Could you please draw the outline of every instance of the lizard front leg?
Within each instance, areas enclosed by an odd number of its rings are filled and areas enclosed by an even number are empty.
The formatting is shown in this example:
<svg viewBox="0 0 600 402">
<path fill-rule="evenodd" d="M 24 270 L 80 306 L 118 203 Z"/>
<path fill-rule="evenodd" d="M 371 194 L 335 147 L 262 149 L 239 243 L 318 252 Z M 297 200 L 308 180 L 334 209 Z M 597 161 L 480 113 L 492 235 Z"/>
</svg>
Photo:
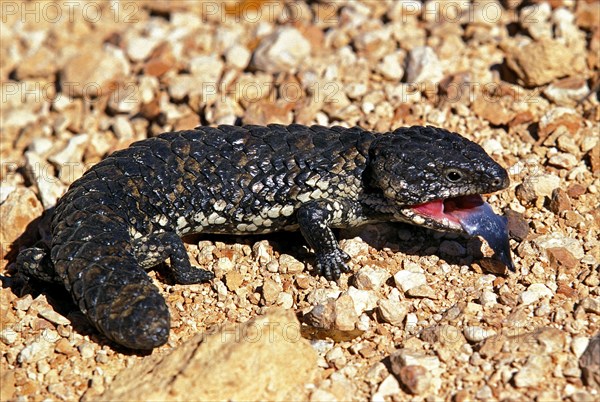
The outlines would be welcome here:
<svg viewBox="0 0 600 402">
<path fill-rule="evenodd" d="M 316 257 L 316 266 L 318 273 L 322 275 L 329 280 L 337 280 L 343 272 L 349 272 L 350 270 L 345 261 L 350 259 L 349 255 L 340 249 L 337 241 L 331 229 L 332 227 L 355 226 L 360 219 L 360 204 L 349 200 L 331 200 L 323 199 L 309 202 L 302 205 L 297 212 L 297 218 L 300 230 L 307 242 L 314 250 Z"/>
</svg>

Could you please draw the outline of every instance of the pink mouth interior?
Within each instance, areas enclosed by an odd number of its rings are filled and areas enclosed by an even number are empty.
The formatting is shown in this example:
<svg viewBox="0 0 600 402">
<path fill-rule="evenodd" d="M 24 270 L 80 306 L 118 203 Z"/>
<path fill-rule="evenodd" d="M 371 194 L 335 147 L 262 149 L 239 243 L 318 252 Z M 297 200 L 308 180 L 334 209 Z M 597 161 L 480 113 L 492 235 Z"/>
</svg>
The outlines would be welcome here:
<svg viewBox="0 0 600 402">
<path fill-rule="evenodd" d="M 481 206 L 484 202 L 480 195 L 467 195 L 469 196 L 464 196 L 446 199 L 440 199 L 432 201 L 412 207 L 414 211 L 421 215 L 427 216 L 439 221 L 447 219 L 453 223 L 460 224 L 461 218 L 469 214 L 472 210 Z"/>
</svg>

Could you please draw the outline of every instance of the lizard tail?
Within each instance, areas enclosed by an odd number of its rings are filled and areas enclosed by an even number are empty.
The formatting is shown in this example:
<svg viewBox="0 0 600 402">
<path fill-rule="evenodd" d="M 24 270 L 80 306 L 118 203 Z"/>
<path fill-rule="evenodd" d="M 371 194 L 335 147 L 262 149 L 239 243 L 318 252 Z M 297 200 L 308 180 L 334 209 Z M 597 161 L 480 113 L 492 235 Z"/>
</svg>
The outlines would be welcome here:
<svg viewBox="0 0 600 402">
<path fill-rule="evenodd" d="M 145 350 L 155 348 L 167 342 L 170 328 L 170 315 L 165 301 L 146 273 L 139 265 L 131 249 L 129 236 L 125 228 L 113 225 L 110 231 L 107 227 L 106 216 L 92 215 L 73 226 L 60 231 L 52 246 L 51 256 L 55 269 L 81 310 L 100 332 L 113 341 L 128 348 Z"/>
</svg>

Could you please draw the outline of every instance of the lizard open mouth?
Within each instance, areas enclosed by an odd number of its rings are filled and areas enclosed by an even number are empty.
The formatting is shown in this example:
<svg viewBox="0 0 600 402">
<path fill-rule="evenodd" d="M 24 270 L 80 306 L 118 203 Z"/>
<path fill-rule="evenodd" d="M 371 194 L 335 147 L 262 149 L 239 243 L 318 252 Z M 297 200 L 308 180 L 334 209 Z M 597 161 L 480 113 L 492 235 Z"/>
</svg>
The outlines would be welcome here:
<svg viewBox="0 0 600 402">
<path fill-rule="evenodd" d="M 463 217 L 470 212 L 468 211 L 474 212 L 477 207 L 481 207 L 484 203 L 484 202 L 480 195 L 470 195 L 466 196 L 463 196 L 445 199 L 439 199 L 415 206 L 411 207 L 417 214 L 428 217 L 440 222 L 447 220 L 456 225 L 461 225 L 461 217 Z"/>
<path fill-rule="evenodd" d="M 451 228 L 461 228 L 471 236 L 480 236 L 484 238 L 500 259 L 509 269 L 515 270 L 511 258 L 507 223 L 507 219 L 503 216 L 496 215 L 489 204 L 483 201 L 481 195 L 469 195 L 451 198 L 435 200 L 412 207 L 413 211 L 419 215 L 433 220 Z"/>
</svg>

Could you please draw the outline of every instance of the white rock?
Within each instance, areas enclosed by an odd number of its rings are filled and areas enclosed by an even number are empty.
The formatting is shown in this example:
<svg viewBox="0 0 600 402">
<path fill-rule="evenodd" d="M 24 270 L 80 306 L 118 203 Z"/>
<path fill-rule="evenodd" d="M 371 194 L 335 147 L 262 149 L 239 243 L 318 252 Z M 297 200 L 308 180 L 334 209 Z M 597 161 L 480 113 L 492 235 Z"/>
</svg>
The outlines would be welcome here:
<svg viewBox="0 0 600 402">
<path fill-rule="evenodd" d="M 547 287 L 543 284 L 539 283 L 536 283 L 529 286 L 527 290 L 523 292 L 519 296 L 519 300 L 521 304 L 528 305 L 536 302 L 544 297 L 552 297 L 553 295 L 552 291 Z"/>
<path fill-rule="evenodd" d="M 394 376 L 390 374 L 382 381 L 377 390 L 377 393 L 383 396 L 398 395 L 400 392 L 400 388 L 399 383 Z"/>
<path fill-rule="evenodd" d="M 39 315 L 51 322 L 60 325 L 68 325 L 71 323 L 68 319 L 51 309 L 44 309 L 39 312 Z"/>
<path fill-rule="evenodd" d="M 347 85 L 346 85 L 344 89 L 348 97 L 353 99 L 357 99 L 361 97 L 367 93 L 368 88 L 366 84 L 362 83 L 354 82 L 352 82 Z"/>
<path fill-rule="evenodd" d="M 585 336 L 577 336 L 572 339 L 571 344 L 571 349 L 578 359 L 584 353 L 589 344 L 590 340 L 591 339 Z"/>
<path fill-rule="evenodd" d="M 385 396 L 379 393 L 380 392 L 376 392 L 372 394 L 370 401 L 373 402 L 384 402 L 386 401 Z"/>
<path fill-rule="evenodd" d="M 260 265 L 265 265 L 272 260 L 272 251 L 271 247 L 267 241 L 263 240 L 258 242 L 253 245 L 252 250 L 255 259 Z"/>
<path fill-rule="evenodd" d="M 0 339 L 4 344 L 9 345 L 13 344 L 18 338 L 18 333 L 14 330 L 10 328 L 6 328 L 0 331 Z"/>
<path fill-rule="evenodd" d="M 546 87 L 543 92 L 545 96 L 554 102 L 559 105 L 564 105 L 571 106 L 584 97 L 589 93 L 590 89 L 586 81 L 587 80 L 580 80 L 581 85 L 579 86 L 568 88 L 561 87 L 555 83 L 552 83 Z"/>
<path fill-rule="evenodd" d="M 224 281 L 215 281 L 214 287 L 216 292 L 217 292 L 217 297 L 218 301 L 223 301 L 226 299 L 227 295 L 228 292 L 227 287 L 223 282 Z"/>
<path fill-rule="evenodd" d="M 232 271 L 235 267 L 235 265 L 229 258 L 225 257 L 220 257 L 217 262 L 216 267 L 219 270 L 224 273 L 226 273 Z"/>
<path fill-rule="evenodd" d="M 84 50 L 65 63 L 61 80 L 70 93 L 69 95 L 86 97 L 108 93 L 110 84 L 122 78 L 127 77 L 130 73 L 130 65 L 122 49 L 107 43 L 101 51 Z"/>
<path fill-rule="evenodd" d="M 359 256 L 368 255 L 368 244 L 359 237 L 356 237 L 351 239 L 345 239 L 340 242 L 340 248 L 345 252 L 352 258 L 355 258 Z"/>
<path fill-rule="evenodd" d="M 69 185 L 81 176 L 85 170 L 85 166 L 83 162 L 83 154 L 89 142 L 90 137 L 89 134 L 80 134 L 71 138 L 64 149 L 48 158 L 49 160 L 58 165 L 59 171 L 59 179 L 65 184 Z"/>
<path fill-rule="evenodd" d="M 575 45 L 578 41 L 580 43 L 585 43 L 585 33 L 578 28 L 575 22 L 575 16 L 569 9 L 560 6 L 559 8 L 555 9 L 552 16 L 553 23 L 556 24 L 556 37 L 565 40 L 565 42 Z"/>
<path fill-rule="evenodd" d="M 489 305 L 493 305 L 497 303 L 497 296 L 493 291 L 487 290 L 483 290 L 479 299 L 480 303 L 484 306 Z"/>
<path fill-rule="evenodd" d="M 384 44 L 391 41 L 391 29 L 370 29 L 366 30 L 361 30 L 362 32 L 354 36 L 353 43 L 356 49 L 361 53 L 368 52 L 368 57 L 375 60 L 382 58 L 387 52 L 387 48 Z M 357 5 L 357 2 L 353 3 Z"/>
<path fill-rule="evenodd" d="M 221 49 L 228 49 L 238 43 L 242 42 L 243 40 L 242 36 L 245 35 L 245 30 L 241 24 L 224 24 L 222 25 L 217 25 L 215 34 L 214 35 L 214 48 L 218 50 Z"/>
<path fill-rule="evenodd" d="M 580 301 L 580 305 L 584 310 L 586 312 L 590 312 L 595 314 L 600 315 L 600 298 L 587 297 Z"/>
<path fill-rule="evenodd" d="M 112 127 L 114 133 L 118 138 L 123 140 L 125 139 L 129 139 L 133 138 L 134 134 L 134 130 L 130 123 L 128 118 L 124 116 L 116 116 Z"/>
<path fill-rule="evenodd" d="M 356 313 L 358 315 L 362 314 L 363 312 L 372 310 L 376 308 L 377 306 L 378 299 L 374 292 L 366 290 L 360 290 L 352 286 L 350 286 L 347 292 L 348 296 L 353 300 Z"/>
<path fill-rule="evenodd" d="M 478 400 L 489 400 L 493 398 L 493 393 L 491 389 L 488 385 L 483 385 L 477 392 L 475 395 Z"/>
<path fill-rule="evenodd" d="M 596 145 L 600 140 L 597 136 L 598 135 L 586 135 L 582 140 L 580 146 L 582 152 L 587 152 L 594 148 Z"/>
<path fill-rule="evenodd" d="M 366 101 L 362 103 L 361 107 L 362 111 L 366 114 L 370 114 L 374 109 L 375 111 L 375 104 L 372 102 Z"/>
<path fill-rule="evenodd" d="M 0 204 L 1 204 L 6 200 L 10 193 L 11 193 L 17 188 L 14 186 L 12 186 L 5 184 L 4 183 L 2 187 L 0 187 Z"/>
<path fill-rule="evenodd" d="M 239 44 L 235 44 L 228 49 L 225 54 L 225 58 L 228 65 L 241 70 L 245 69 L 248 65 L 250 61 L 252 55 L 250 51 L 245 47 Z"/>
<path fill-rule="evenodd" d="M 370 327 L 371 320 L 367 314 L 366 313 L 362 313 L 359 317 L 357 322 L 356 323 L 356 329 L 363 331 L 368 331 Z"/>
<path fill-rule="evenodd" d="M 582 259 L 585 254 L 581 243 L 577 239 L 568 237 L 561 236 L 560 233 L 554 232 L 548 234 L 540 236 L 533 240 L 533 242 L 541 252 L 549 248 L 564 248 L 568 250 L 576 259 Z"/>
<path fill-rule="evenodd" d="M 393 359 L 403 367 L 411 365 L 419 365 L 425 367 L 427 370 L 432 371 L 437 370 L 440 366 L 440 361 L 438 357 L 432 355 L 428 355 L 422 352 L 410 349 L 401 349 L 393 354 Z"/>
<path fill-rule="evenodd" d="M 572 115 L 577 117 L 578 115 L 576 110 L 572 108 L 568 107 L 556 107 L 551 109 L 543 115 L 540 119 L 539 123 L 540 129 L 544 129 L 557 121 L 564 115 Z"/>
<path fill-rule="evenodd" d="M 356 284 L 359 289 L 366 290 L 376 290 L 380 288 L 387 280 L 391 275 L 386 269 L 374 266 L 367 266 L 360 269 L 355 275 Z"/>
<path fill-rule="evenodd" d="M 20 109 L 13 109 L 11 110 L 3 111 L 2 115 L 0 118 L 0 122 L 2 125 L 2 127 L 24 127 L 28 125 L 37 121 L 39 116 L 35 113 L 28 110 Z"/>
<path fill-rule="evenodd" d="M 542 175 L 529 176 L 523 181 L 530 181 L 536 195 L 539 196 L 544 196 L 551 197 L 553 190 L 560 186 L 560 178 L 552 174 L 540 174 Z"/>
<path fill-rule="evenodd" d="M 392 325 L 399 327 L 401 326 L 408 313 L 409 306 L 407 303 L 394 300 L 386 299 L 381 299 L 378 304 L 380 314 L 384 321 L 385 321 Z"/>
<path fill-rule="evenodd" d="M 409 313 L 406 315 L 405 330 L 409 333 L 414 330 L 417 326 L 418 322 L 418 318 L 416 314 L 414 313 Z"/>
<path fill-rule="evenodd" d="M 570 154 L 576 155 L 580 155 L 580 149 L 572 135 L 562 126 L 556 129 L 558 130 L 563 130 L 564 134 L 559 136 L 556 141 L 557 146 L 560 150 Z"/>
<path fill-rule="evenodd" d="M 2 101 L 2 113 L 0 117 L 2 123 L 2 127 L 10 122 L 13 126 L 23 127 L 29 123 L 35 121 L 48 114 L 50 103 L 50 95 L 53 95 L 53 91 L 49 91 L 48 85 L 44 82 L 33 80 L 29 80 L 16 82 L 11 80 L 4 80 L 0 85 L 0 94 Z M 20 117 L 25 118 L 24 121 L 19 122 Z M 9 116 L 6 112 L 15 113 Z"/>
<path fill-rule="evenodd" d="M 494 139 L 488 139 L 484 141 L 483 141 L 481 145 L 488 154 L 501 153 L 504 149 L 504 148 L 500 142 L 498 140 Z"/>
<path fill-rule="evenodd" d="M 326 353 L 325 358 L 327 362 L 339 368 L 345 366 L 347 361 L 344 352 L 342 348 L 338 346 L 336 346 L 330 350 Z"/>
<path fill-rule="evenodd" d="M 574 167 L 578 164 L 578 159 L 574 155 L 566 153 L 558 153 L 553 155 L 548 159 L 548 163 L 554 166 L 566 169 L 570 169 Z"/>
<path fill-rule="evenodd" d="M 419 264 L 413 261 L 408 260 L 404 260 L 403 263 L 403 267 L 404 269 L 412 272 L 423 273 L 424 271 Z"/>
<path fill-rule="evenodd" d="M 535 175 L 526 176 L 521 184 L 516 189 L 517 198 L 522 202 L 531 202 L 540 197 L 551 197 L 552 192 L 560 185 L 560 180 L 557 176 L 551 175 Z M 512 174 L 518 174 L 523 173 L 524 169 L 528 169 L 525 164 L 517 163 L 510 169 Z"/>
<path fill-rule="evenodd" d="M 51 149 L 54 143 L 50 138 L 42 137 L 33 139 L 32 143 L 27 147 L 28 151 L 31 151 L 39 155 L 43 155 Z"/>
<path fill-rule="evenodd" d="M 305 264 L 294 257 L 290 255 L 285 254 L 281 254 L 279 258 L 279 266 L 281 267 L 282 273 L 299 273 L 303 271 L 305 267 Z"/>
<path fill-rule="evenodd" d="M 546 316 L 550 314 L 551 310 L 550 306 L 548 302 L 544 300 L 544 301 L 541 302 L 539 307 L 535 309 L 534 313 L 535 315 L 540 317 L 542 316 Z"/>
<path fill-rule="evenodd" d="M 157 91 L 159 92 L 160 83 L 157 77 L 149 76 L 143 76 L 139 78 L 138 92 L 140 97 L 140 103 L 145 104 L 149 103 L 155 99 Z"/>
<path fill-rule="evenodd" d="M 551 6 L 547 3 L 543 2 L 538 4 L 534 4 L 530 6 L 523 7 L 520 13 L 520 23 L 527 30 L 531 37 L 537 40 L 544 38 L 552 38 L 552 26 L 548 21 L 551 14 Z M 535 18 L 531 17 L 535 14 Z"/>
<path fill-rule="evenodd" d="M 65 192 L 67 188 L 55 175 L 53 166 L 42 159 L 36 154 L 27 150 L 25 153 L 26 167 L 27 175 L 30 180 L 35 183 L 38 189 L 42 203 L 45 209 L 49 208 L 55 205 L 59 197 Z"/>
<path fill-rule="evenodd" d="M 182 101 L 187 95 L 201 95 L 204 87 L 205 83 L 196 76 L 185 74 L 180 74 L 171 78 L 168 88 L 169 97 L 176 101 Z M 209 83 L 208 85 L 213 85 L 213 83 Z"/>
<path fill-rule="evenodd" d="M 151 38 L 136 36 L 128 38 L 126 50 L 127 54 L 132 61 L 137 62 L 142 61 L 148 58 L 156 46 L 160 41 L 156 38 Z"/>
<path fill-rule="evenodd" d="M 19 363 L 31 363 L 36 362 L 45 358 L 51 355 L 54 348 L 54 344 L 48 341 L 42 337 L 39 337 L 29 344 L 24 347 L 20 352 L 17 358 Z"/>
<path fill-rule="evenodd" d="M 188 67 L 192 76 L 196 77 L 197 80 L 206 84 L 217 86 L 223 71 L 224 65 L 223 61 L 215 55 L 208 55 L 196 56 L 189 61 Z"/>
<path fill-rule="evenodd" d="M 17 310 L 26 311 L 30 308 L 33 303 L 33 299 L 31 295 L 27 294 L 21 298 L 16 300 L 14 304 L 15 309 Z"/>
<path fill-rule="evenodd" d="M 54 343 L 58 342 L 61 338 L 61 337 L 56 330 L 49 328 L 45 328 L 41 333 L 41 338 L 45 339 L 47 342 Z"/>
<path fill-rule="evenodd" d="M 329 299 L 337 299 L 341 293 L 341 291 L 336 289 L 330 289 L 325 288 L 321 289 L 315 289 L 310 293 L 308 294 L 307 299 L 308 303 L 312 305 L 326 304 Z"/>
<path fill-rule="evenodd" d="M 55 111 L 59 112 L 63 112 L 73 105 L 75 101 L 71 98 L 61 93 L 60 92 L 52 102 L 52 109 Z"/>
<path fill-rule="evenodd" d="M 487 329 L 479 326 L 465 326 L 463 329 L 463 333 L 466 339 L 471 342 L 479 342 L 492 336 L 496 335 L 495 331 L 491 329 Z"/>
<path fill-rule="evenodd" d="M 78 346 L 78 349 L 83 359 L 89 359 L 93 357 L 95 355 L 94 348 L 89 342 L 85 342 Z"/>
<path fill-rule="evenodd" d="M 139 85 L 132 85 L 128 83 L 118 87 L 108 98 L 108 107 L 111 112 L 133 115 L 139 111 L 140 105 Z"/>
<path fill-rule="evenodd" d="M 428 46 L 419 46 L 412 49 L 409 54 L 406 71 L 406 81 L 409 83 L 420 83 L 428 81 L 435 83 L 439 82 L 443 77 L 443 73 L 442 66 L 434 50 Z"/>
<path fill-rule="evenodd" d="M 336 396 L 329 392 L 321 389 L 316 389 L 311 393 L 310 400 L 312 402 L 338 402 L 338 398 Z"/>
<path fill-rule="evenodd" d="M 391 300 L 397 301 L 401 301 L 402 297 L 402 294 L 398 288 L 394 287 L 392 288 L 391 288 L 388 295 L 388 299 Z"/>
<path fill-rule="evenodd" d="M 277 297 L 276 303 L 275 304 L 285 309 L 290 309 L 293 307 L 294 303 L 293 296 L 289 293 L 285 292 L 281 292 Z"/>
<path fill-rule="evenodd" d="M 377 70 L 387 79 L 396 81 L 401 79 L 404 74 L 404 69 L 399 60 L 398 54 L 390 54 L 385 56 L 377 66 Z"/>
<path fill-rule="evenodd" d="M 177 27 L 183 31 L 186 34 L 193 30 L 200 28 L 206 24 L 206 19 L 199 15 L 199 14 L 187 11 L 177 11 L 173 10 L 170 14 L 170 24 L 160 25 L 159 24 L 151 25 L 149 34 L 153 37 L 163 37 L 167 34 L 166 29 L 172 27 Z"/>
<path fill-rule="evenodd" d="M 266 264 L 266 267 L 267 271 L 274 273 L 279 272 L 279 270 L 280 266 L 278 261 L 274 260 L 273 260 Z"/>
<path fill-rule="evenodd" d="M 53 155 L 48 158 L 51 162 L 61 166 L 68 163 L 81 162 L 83 158 L 83 154 L 86 146 L 89 140 L 89 134 L 80 134 L 74 136 L 68 141 L 67 145 L 64 149 Z"/>
<path fill-rule="evenodd" d="M 333 340 L 327 339 L 316 339 L 310 341 L 311 347 L 317 352 L 319 356 L 323 356 L 335 346 L 335 342 Z"/>
<path fill-rule="evenodd" d="M 411 289 L 426 284 L 426 277 L 424 273 L 420 272 L 414 272 L 406 270 L 402 270 L 397 272 L 394 276 L 394 280 L 396 284 L 396 286 L 401 288 L 404 293 Z"/>
<path fill-rule="evenodd" d="M 295 71 L 301 65 L 303 60 L 310 54 L 311 48 L 310 44 L 297 29 L 289 27 L 281 27 L 273 33 L 262 40 L 254 53 L 252 60 L 252 64 L 256 69 L 271 73 Z"/>
<path fill-rule="evenodd" d="M 520 388 L 525 387 L 534 387 L 545 381 L 545 374 L 551 371 L 553 366 L 551 357 L 543 354 L 533 354 L 529 356 L 526 364 L 513 377 L 515 386 Z"/>
</svg>

